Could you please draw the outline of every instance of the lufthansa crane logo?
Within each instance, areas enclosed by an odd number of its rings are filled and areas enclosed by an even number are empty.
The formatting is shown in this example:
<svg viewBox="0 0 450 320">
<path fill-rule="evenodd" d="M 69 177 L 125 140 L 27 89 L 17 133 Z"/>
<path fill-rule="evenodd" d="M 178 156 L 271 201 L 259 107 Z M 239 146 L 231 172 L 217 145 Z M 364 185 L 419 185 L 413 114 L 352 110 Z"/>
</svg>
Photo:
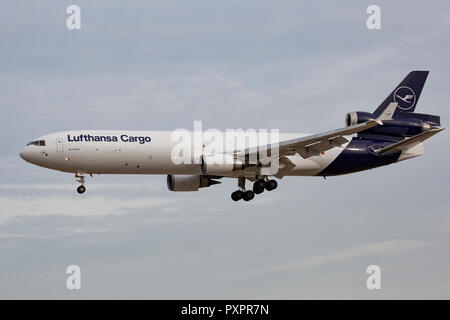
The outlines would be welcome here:
<svg viewBox="0 0 450 320">
<path fill-rule="evenodd" d="M 416 100 L 416 96 L 413 90 L 409 87 L 405 86 L 400 86 L 402 87 L 397 88 L 394 93 L 394 101 L 398 103 L 398 107 L 403 110 L 408 110 L 412 108 L 415 104 Z"/>
</svg>

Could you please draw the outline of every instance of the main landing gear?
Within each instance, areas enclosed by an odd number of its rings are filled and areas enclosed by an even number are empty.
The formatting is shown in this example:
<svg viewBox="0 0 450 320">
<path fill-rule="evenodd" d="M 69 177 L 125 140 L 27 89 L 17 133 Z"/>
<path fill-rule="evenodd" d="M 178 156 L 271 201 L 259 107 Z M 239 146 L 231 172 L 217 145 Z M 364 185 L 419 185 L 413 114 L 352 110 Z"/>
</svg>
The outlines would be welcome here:
<svg viewBox="0 0 450 320">
<path fill-rule="evenodd" d="M 277 180 L 268 180 L 267 177 L 263 179 L 256 180 L 253 184 L 253 190 L 245 190 L 245 178 L 241 177 L 238 180 L 239 189 L 231 194 L 232 201 L 239 201 L 241 198 L 245 201 L 249 201 L 254 198 L 255 194 L 261 194 L 264 190 L 271 191 L 277 188 Z"/>
<path fill-rule="evenodd" d="M 241 199 L 242 199 L 245 201 L 249 201 L 253 199 L 255 195 L 253 191 L 249 190 L 245 191 L 246 190 L 237 190 L 231 194 L 231 197 L 233 201 L 237 201 Z"/>
<path fill-rule="evenodd" d="M 74 177 L 78 178 L 80 178 L 76 180 L 81 184 L 77 189 L 77 191 L 79 194 L 83 194 L 86 190 L 86 187 L 84 185 L 85 180 L 85 176 L 84 173 L 78 173 L 74 175 L 76 176 Z"/>
<path fill-rule="evenodd" d="M 245 189 L 245 179 L 244 177 L 240 177 L 239 176 L 238 181 L 239 190 L 236 191 L 231 194 L 231 197 L 233 201 L 238 201 L 241 199 L 243 199 L 245 201 L 249 201 L 253 199 L 255 195 L 253 191 Z"/>
</svg>

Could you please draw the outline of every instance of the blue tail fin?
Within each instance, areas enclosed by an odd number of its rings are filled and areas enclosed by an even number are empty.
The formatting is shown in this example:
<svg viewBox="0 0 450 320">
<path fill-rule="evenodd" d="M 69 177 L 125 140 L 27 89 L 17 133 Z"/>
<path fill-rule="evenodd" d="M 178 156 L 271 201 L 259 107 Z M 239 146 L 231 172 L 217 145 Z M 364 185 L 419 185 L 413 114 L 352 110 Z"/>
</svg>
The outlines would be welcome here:
<svg viewBox="0 0 450 320">
<path fill-rule="evenodd" d="M 428 75 L 429 71 L 411 71 L 405 78 L 392 92 L 375 111 L 374 113 L 377 117 L 382 113 L 391 102 L 398 102 L 397 112 L 414 112 L 416 106 L 420 96 L 422 90 Z"/>
</svg>

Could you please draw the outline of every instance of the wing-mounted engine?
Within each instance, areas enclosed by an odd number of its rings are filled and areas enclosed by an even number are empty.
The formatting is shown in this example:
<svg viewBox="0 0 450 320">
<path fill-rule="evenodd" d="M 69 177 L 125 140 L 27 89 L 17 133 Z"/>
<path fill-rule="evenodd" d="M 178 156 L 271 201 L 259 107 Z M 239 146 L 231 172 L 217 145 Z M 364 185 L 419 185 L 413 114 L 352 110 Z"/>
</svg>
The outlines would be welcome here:
<svg viewBox="0 0 450 320">
<path fill-rule="evenodd" d="M 211 178 L 206 176 L 196 175 L 167 175 L 167 186 L 170 191 L 196 191 L 200 188 L 210 187 L 212 185 L 222 183 L 219 181 L 214 180 Z"/>
</svg>

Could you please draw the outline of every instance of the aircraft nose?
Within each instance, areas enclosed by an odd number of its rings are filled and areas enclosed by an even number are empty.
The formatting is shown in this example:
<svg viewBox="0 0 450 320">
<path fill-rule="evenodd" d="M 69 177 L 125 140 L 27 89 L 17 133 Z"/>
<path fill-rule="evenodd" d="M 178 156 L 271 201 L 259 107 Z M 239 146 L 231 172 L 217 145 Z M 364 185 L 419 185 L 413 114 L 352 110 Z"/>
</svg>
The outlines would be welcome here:
<svg viewBox="0 0 450 320">
<path fill-rule="evenodd" d="M 19 154 L 21 158 L 25 160 L 24 155 L 24 150 L 22 149 Z"/>
<path fill-rule="evenodd" d="M 30 151 L 26 150 L 26 148 L 23 148 L 20 152 L 19 154 L 22 159 L 26 161 L 28 161 L 29 157 L 29 152 Z"/>
</svg>

